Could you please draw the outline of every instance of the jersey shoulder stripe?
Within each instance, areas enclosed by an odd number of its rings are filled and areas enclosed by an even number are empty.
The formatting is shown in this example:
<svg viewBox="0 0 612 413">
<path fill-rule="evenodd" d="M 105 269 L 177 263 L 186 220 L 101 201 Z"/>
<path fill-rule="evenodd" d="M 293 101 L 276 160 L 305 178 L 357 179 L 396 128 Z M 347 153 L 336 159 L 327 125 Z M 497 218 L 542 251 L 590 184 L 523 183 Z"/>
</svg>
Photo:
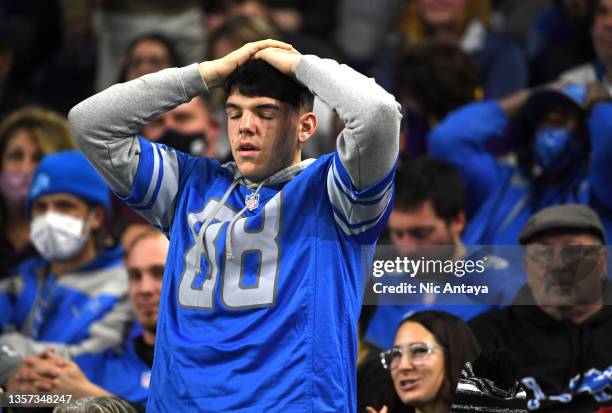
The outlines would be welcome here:
<svg viewBox="0 0 612 413">
<path fill-rule="evenodd" d="M 338 156 L 335 153 L 327 174 L 327 195 L 332 207 L 335 222 L 346 235 L 354 237 L 361 243 L 369 243 L 374 242 L 380 230 L 379 226 L 383 225 L 390 210 L 394 194 L 393 179 L 398 160 L 388 174 L 378 182 L 368 188 L 361 190 L 356 189 Z"/>
</svg>

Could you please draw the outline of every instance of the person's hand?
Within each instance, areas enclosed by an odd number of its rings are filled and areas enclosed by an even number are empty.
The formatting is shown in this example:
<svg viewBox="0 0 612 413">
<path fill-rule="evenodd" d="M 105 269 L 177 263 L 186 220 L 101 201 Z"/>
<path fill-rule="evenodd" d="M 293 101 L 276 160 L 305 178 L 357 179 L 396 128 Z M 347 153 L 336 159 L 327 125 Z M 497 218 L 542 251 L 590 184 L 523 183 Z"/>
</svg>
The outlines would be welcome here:
<svg viewBox="0 0 612 413">
<path fill-rule="evenodd" d="M 28 393 L 37 391 L 32 382 L 34 378 L 33 374 L 30 373 L 29 369 L 22 360 L 21 365 L 17 369 L 9 378 L 6 384 L 6 391 L 10 393 L 11 392 L 23 392 Z"/>
<path fill-rule="evenodd" d="M 585 101 L 585 106 L 588 112 L 596 104 L 602 101 L 610 100 L 611 96 L 607 89 L 602 85 L 597 82 L 595 83 L 591 83 L 587 85 L 587 95 Z"/>
<path fill-rule="evenodd" d="M 287 50 L 291 50 L 292 46 L 286 43 L 276 40 L 268 39 L 265 40 L 249 43 L 219 59 L 200 63 L 198 67 L 201 75 L 203 79 L 209 88 L 217 87 L 222 85 L 227 77 L 239 66 L 243 64 L 254 56 L 257 52 L 270 47 Z"/>
<path fill-rule="evenodd" d="M 502 109 L 505 113 L 508 118 L 513 118 L 519 115 L 522 111 L 524 105 L 530 96 L 532 90 L 526 89 L 522 89 L 510 95 L 498 100 L 498 102 Z"/>
<path fill-rule="evenodd" d="M 288 49 L 272 47 L 273 48 L 267 48 L 257 52 L 254 56 L 254 58 L 264 60 L 285 75 L 294 77 L 297 66 L 302 56 L 298 51 L 292 48 Z"/>
<path fill-rule="evenodd" d="M 73 361 L 59 356 L 51 352 L 45 355 L 45 359 L 54 367 L 53 372 L 52 387 L 45 390 L 61 394 L 71 394 L 76 398 L 92 396 L 98 397 L 111 395 L 110 393 L 90 382 L 78 365 Z M 39 383 L 35 382 L 38 388 Z"/>
<path fill-rule="evenodd" d="M 7 383 L 7 390 L 11 392 L 33 392 L 48 391 L 52 390 L 54 386 L 53 381 L 59 372 L 57 369 L 62 367 L 63 363 L 59 363 L 49 358 L 50 354 L 54 354 L 52 349 L 47 349 L 37 355 L 30 356 L 24 358 L 18 369 L 12 374 Z"/>
<path fill-rule="evenodd" d="M 388 411 L 387 406 L 383 405 L 383 406 L 379 412 L 376 411 L 373 407 L 367 406 L 366 409 L 368 413 L 388 413 Z"/>
<path fill-rule="evenodd" d="M 60 358 L 53 358 L 53 356 L 57 357 L 52 349 L 47 349 L 37 355 L 26 357 L 23 361 L 23 366 L 27 369 L 22 378 L 25 380 L 37 391 L 49 392 L 54 390 L 56 386 L 56 380 L 60 373 L 61 369 L 65 364 L 64 359 Z"/>
</svg>

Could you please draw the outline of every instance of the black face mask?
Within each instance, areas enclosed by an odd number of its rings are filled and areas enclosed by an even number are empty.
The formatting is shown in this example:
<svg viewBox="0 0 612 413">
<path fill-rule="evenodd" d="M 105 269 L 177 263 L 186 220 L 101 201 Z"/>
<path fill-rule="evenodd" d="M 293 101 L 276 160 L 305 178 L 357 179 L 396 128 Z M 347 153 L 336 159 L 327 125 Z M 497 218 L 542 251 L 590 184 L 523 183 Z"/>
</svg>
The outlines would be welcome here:
<svg viewBox="0 0 612 413">
<path fill-rule="evenodd" d="M 202 156 L 206 152 L 207 144 L 206 135 L 201 133 L 187 134 L 182 134 L 173 129 L 168 129 L 160 138 L 157 142 L 182 152 L 197 156 Z"/>
</svg>

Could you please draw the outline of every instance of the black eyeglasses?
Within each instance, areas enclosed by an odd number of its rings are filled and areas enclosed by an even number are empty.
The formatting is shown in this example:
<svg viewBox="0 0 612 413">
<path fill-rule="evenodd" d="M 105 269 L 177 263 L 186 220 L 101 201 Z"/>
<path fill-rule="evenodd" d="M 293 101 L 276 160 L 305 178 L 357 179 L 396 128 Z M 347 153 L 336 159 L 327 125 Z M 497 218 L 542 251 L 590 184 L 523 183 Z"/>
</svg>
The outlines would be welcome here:
<svg viewBox="0 0 612 413">
<path fill-rule="evenodd" d="M 381 361 L 384 368 L 388 370 L 394 370 L 398 368 L 404 355 L 407 355 L 413 365 L 422 365 L 427 363 L 431 354 L 432 354 L 435 349 L 444 350 L 443 347 L 434 344 L 419 342 L 401 346 L 399 345 L 394 346 L 387 350 L 380 353 Z"/>
<path fill-rule="evenodd" d="M 534 262 L 541 264 L 550 263 L 554 258 L 556 253 L 560 254 L 560 257 L 565 261 L 577 261 L 582 259 L 597 258 L 605 246 L 600 245 L 535 245 L 529 248 L 526 254 L 527 257 Z"/>
</svg>

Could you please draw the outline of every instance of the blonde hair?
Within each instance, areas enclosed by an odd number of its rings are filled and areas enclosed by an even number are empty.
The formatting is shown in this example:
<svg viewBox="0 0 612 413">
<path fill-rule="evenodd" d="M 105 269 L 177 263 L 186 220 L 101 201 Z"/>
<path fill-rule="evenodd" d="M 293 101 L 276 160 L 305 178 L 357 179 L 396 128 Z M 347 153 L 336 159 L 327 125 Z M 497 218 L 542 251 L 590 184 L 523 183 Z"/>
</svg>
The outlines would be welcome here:
<svg viewBox="0 0 612 413">
<path fill-rule="evenodd" d="M 10 114 L 0 125 L 0 160 L 4 153 L 9 140 L 16 134 L 21 131 L 26 131 L 32 138 L 40 149 L 43 156 L 55 152 L 68 149 L 74 149 L 75 145 L 66 118 L 57 113 L 35 106 L 30 106 L 14 112 Z"/>
<path fill-rule="evenodd" d="M 128 260 L 130 255 L 138 244 L 142 241 L 146 239 L 153 238 L 161 238 L 167 240 L 166 236 L 160 231 L 156 228 L 150 225 L 147 225 L 142 227 L 138 232 L 129 242 L 124 248 L 124 260 Z"/>
<path fill-rule="evenodd" d="M 431 39 L 433 36 L 432 30 L 428 25 L 420 11 L 419 7 L 418 0 L 410 2 L 399 22 L 398 28 L 400 32 L 407 36 L 411 45 L 421 44 Z M 470 21 L 475 19 L 480 21 L 488 27 L 491 25 L 491 7 L 490 0 L 466 0 L 462 15 L 461 14 L 459 25 L 462 32 Z"/>
</svg>

